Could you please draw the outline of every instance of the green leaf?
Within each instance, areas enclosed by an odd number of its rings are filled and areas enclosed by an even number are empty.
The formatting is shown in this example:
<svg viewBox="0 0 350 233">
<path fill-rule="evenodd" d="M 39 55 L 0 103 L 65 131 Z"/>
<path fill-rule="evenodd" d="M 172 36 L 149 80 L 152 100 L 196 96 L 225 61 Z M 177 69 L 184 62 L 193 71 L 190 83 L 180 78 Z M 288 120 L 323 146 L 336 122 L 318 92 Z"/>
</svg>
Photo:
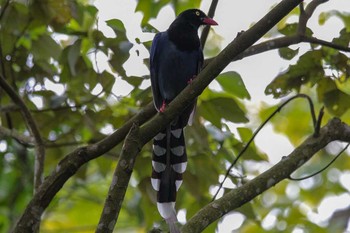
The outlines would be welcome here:
<svg viewBox="0 0 350 233">
<path fill-rule="evenodd" d="M 127 81 L 130 84 L 135 87 L 137 87 L 141 85 L 141 84 L 144 80 L 145 79 L 140 77 L 134 76 L 130 76 L 123 79 L 123 80 Z"/>
<path fill-rule="evenodd" d="M 74 44 L 68 47 L 68 56 L 67 56 L 69 68 L 72 75 L 75 76 L 76 74 L 76 64 L 80 56 L 81 40 L 77 40 Z"/>
<path fill-rule="evenodd" d="M 326 12 L 322 12 L 319 16 L 319 24 L 321 25 L 325 24 L 325 22 L 329 19 L 334 16 L 338 18 L 343 21 L 345 27 L 348 32 L 350 31 L 350 14 L 347 12 L 341 12 L 337 10 L 331 10 L 333 11 Z"/>
<path fill-rule="evenodd" d="M 280 57 L 285 58 L 283 59 L 289 60 L 293 59 L 298 53 L 299 52 L 299 48 L 294 50 L 288 47 L 283 47 L 278 50 Z"/>
<path fill-rule="evenodd" d="M 225 91 L 238 97 L 242 99 L 247 98 L 245 99 L 250 99 L 250 96 L 248 91 L 247 90 L 241 77 L 237 72 L 231 71 L 229 72 L 223 73 L 219 75 L 216 79 L 219 83 L 223 89 Z"/>
<path fill-rule="evenodd" d="M 292 23 L 294 24 L 287 24 L 282 28 L 278 30 L 280 33 L 286 36 L 290 36 L 293 35 L 297 33 L 297 29 L 298 25 L 297 23 Z"/>
<path fill-rule="evenodd" d="M 162 7 L 170 2 L 170 0 L 160 0 L 156 1 L 152 0 L 139 0 L 136 7 L 136 12 L 141 12 L 143 13 L 142 26 L 146 25 L 151 18 L 155 18 L 158 14 Z"/>
<path fill-rule="evenodd" d="M 33 41 L 32 44 L 32 52 L 34 59 L 39 60 L 47 60 L 51 58 L 55 59 L 56 60 L 58 59 L 60 55 L 62 50 L 60 46 L 51 36 L 47 35 L 43 35 L 38 38 L 38 39 Z"/>
<path fill-rule="evenodd" d="M 238 127 L 237 130 L 243 142 L 247 142 L 252 138 L 253 134 L 251 130 L 251 129 L 244 127 Z"/>
<path fill-rule="evenodd" d="M 324 75 L 324 70 L 322 65 L 323 53 L 321 50 L 316 50 L 307 52 L 299 58 L 298 62 L 294 65 L 290 65 L 288 70 L 284 72 L 279 75 L 266 87 L 265 92 L 267 94 L 272 94 L 276 98 L 284 96 L 288 94 L 293 90 L 298 91 L 300 90 L 301 86 L 309 83 L 312 86 L 316 84 Z"/>
<path fill-rule="evenodd" d="M 116 34 L 118 37 L 120 33 L 124 36 L 126 31 L 124 25 L 122 21 L 118 19 L 110 19 L 112 20 L 107 20 L 106 23 L 109 27 L 111 27 Z"/>
<path fill-rule="evenodd" d="M 176 15 L 180 14 L 183 11 L 188 9 L 192 9 L 196 8 L 196 9 L 200 7 L 201 0 L 182 1 L 181 1 L 177 0 L 176 1 L 172 1 L 172 3 L 174 7 Z"/>
<path fill-rule="evenodd" d="M 126 77 L 126 73 L 124 68 L 123 65 L 125 61 L 129 58 L 129 52 L 133 45 L 127 38 L 125 29 L 124 25 L 121 20 L 116 19 L 113 19 L 106 21 L 108 26 L 109 26 L 113 29 L 117 36 L 116 38 L 104 38 L 103 42 L 104 42 L 105 46 L 113 51 L 113 54 L 109 57 L 111 57 L 109 61 L 110 64 L 120 76 L 125 77 Z"/>
<path fill-rule="evenodd" d="M 348 32 L 345 28 L 340 31 L 340 36 L 336 38 L 335 38 L 331 41 L 336 44 L 344 46 L 348 46 L 350 42 L 350 29 Z"/>
<path fill-rule="evenodd" d="M 256 147 L 254 142 L 252 142 L 248 148 L 244 155 L 244 159 L 249 160 L 261 161 L 262 160 L 267 161 L 268 158 L 266 154 L 260 153 L 259 152 Z M 252 138 L 253 134 L 252 130 L 248 128 L 244 127 L 238 127 L 237 130 L 242 140 L 243 144 L 238 144 L 235 146 L 237 150 L 237 151 L 241 151 L 247 142 Z"/>
<path fill-rule="evenodd" d="M 285 27 L 282 28 L 278 30 L 280 33 L 286 36 L 290 36 L 295 35 L 297 34 L 298 26 L 298 24 L 297 23 L 293 23 L 291 24 L 286 24 Z M 313 33 L 311 29 L 307 27 L 306 30 L 305 34 L 308 36 L 312 36 L 313 34 Z"/>
<path fill-rule="evenodd" d="M 220 97 L 201 102 L 199 109 L 200 115 L 202 116 L 209 121 L 214 125 L 220 129 L 221 127 L 221 120 L 222 118 L 232 122 L 239 123 L 249 122 L 248 121 L 246 117 L 244 112 L 239 106 L 234 99 L 230 98 Z"/>
<path fill-rule="evenodd" d="M 110 93 L 115 81 L 115 77 L 113 75 L 106 71 L 102 72 L 99 76 L 99 80 L 105 92 Z"/>
<path fill-rule="evenodd" d="M 326 78 L 320 81 L 317 87 L 317 92 L 319 100 L 323 102 L 328 111 L 332 114 L 339 117 L 345 113 L 349 108 L 350 110 L 350 95 L 347 94 L 338 89 L 334 81 L 329 78 Z"/>
<path fill-rule="evenodd" d="M 29 18 L 28 10 L 22 3 L 14 2 L 10 4 L 7 9 L 6 7 L 6 11 L 3 11 L 3 17 L 1 21 L 0 40 L 2 45 L 2 52 L 3 56 L 7 55 L 12 53 L 21 32 L 24 32 L 26 27 L 28 26 Z"/>
</svg>

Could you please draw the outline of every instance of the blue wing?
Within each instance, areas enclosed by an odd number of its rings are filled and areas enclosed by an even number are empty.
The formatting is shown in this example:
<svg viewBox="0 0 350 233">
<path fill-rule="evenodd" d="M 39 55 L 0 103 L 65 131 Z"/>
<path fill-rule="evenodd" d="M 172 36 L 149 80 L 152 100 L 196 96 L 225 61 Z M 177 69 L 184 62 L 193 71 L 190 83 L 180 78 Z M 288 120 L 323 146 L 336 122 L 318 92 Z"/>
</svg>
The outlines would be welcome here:
<svg viewBox="0 0 350 233">
<path fill-rule="evenodd" d="M 158 68 L 157 61 L 158 57 L 157 56 L 157 50 L 159 38 L 161 37 L 161 33 L 157 33 L 154 38 L 152 44 L 150 54 L 150 72 L 152 89 L 154 105 L 159 112 L 159 109 L 163 101 L 159 89 L 157 71 L 157 66 Z"/>
<path fill-rule="evenodd" d="M 156 35 L 153 41 L 150 54 L 150 68 L 152 89 L 155 107 L 159 110 L 163 102 L 170 103 L 188 84 L 189 80 L 193 78 L 193 76 L 198 74 L 203 62 L 203 54 L 201 49 L 190 51 L 183 51 L 178 49 L 169 39 L 167 31 L 156 34 Z"/>
</svg>

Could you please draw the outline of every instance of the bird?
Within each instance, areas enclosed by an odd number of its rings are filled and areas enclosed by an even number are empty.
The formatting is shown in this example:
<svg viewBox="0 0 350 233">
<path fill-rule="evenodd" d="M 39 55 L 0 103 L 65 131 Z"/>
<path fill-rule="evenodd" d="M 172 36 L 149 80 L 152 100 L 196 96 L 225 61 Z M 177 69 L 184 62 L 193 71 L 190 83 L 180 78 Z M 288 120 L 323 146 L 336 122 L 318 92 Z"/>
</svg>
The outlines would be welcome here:
<svg viewBox="0 0 350 233">
<path fill-rule="evenodd" d="M 190 9 L 184 11 L 177 16 L 166 31 L 157 33 L 154 37 L 150 51 L 150 66 L 151 86 L 153 97 L 154 106 L 158 112 L 162 113 L 175 97 L 191 82 L 201 70 L 203 62 L 203 54 L 198 33 L 199 27 L 203 25 L 218 25 L 216 21 L 209 17 L 199 9 Z M 186 169 L 187 163 L 187 158 L 184 134 L 183 130 L 186 125 L 191 123 L 196 105 L 196 100 L 193 100 L 187 107 L 183 109 L 182 113 L 154 137 L 153 143 L 152 166 L 151 184 L 157 192 L 157 205 L 158 211 L 163 219 L 167 222 L 171 233 L 180 232 L 176 226 L 177 220 L 175 208 L 176 194 L 182 183 L 182 176 Z"/>
</svg>

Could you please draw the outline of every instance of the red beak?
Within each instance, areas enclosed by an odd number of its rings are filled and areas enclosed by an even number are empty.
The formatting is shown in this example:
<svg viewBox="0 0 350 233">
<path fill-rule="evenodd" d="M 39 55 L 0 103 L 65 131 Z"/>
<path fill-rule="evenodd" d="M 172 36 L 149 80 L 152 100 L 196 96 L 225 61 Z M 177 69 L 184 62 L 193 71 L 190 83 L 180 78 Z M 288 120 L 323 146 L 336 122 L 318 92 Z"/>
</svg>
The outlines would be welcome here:
<svg viewBox="0 0 350 233">
<path fill-rule="evenodd" d="M 208 17 L 206 19 L 205 17 L 202 21 L 204 24 L 209 25 L 218 25 L 218 23 L 214 20 Z"/>
</svg>

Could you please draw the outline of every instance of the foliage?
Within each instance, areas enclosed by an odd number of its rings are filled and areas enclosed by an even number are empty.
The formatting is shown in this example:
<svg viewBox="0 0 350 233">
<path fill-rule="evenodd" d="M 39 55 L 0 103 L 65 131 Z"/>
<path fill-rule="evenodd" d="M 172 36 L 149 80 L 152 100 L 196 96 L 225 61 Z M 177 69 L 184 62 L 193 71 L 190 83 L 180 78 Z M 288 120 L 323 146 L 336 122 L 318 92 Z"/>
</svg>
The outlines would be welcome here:
<svg viewBox="0 0 350 233">
<path fill-rule="evenodd" d="M 115 37 L 108 37 L 95 26 L 99 10 L 87 1 L 79 0 L 11 1 L 0 1 L 0 36 L 1 76 L 15 89 L 31 112 L 44 139 L 46 148 L 45 175 L 51 174 L 60 160 L 78 146 L 92 144 L 119 128 L 140 109 L 152 101 L 151 93 L 147 76 L 130 76 L 124 66 L 130 57 L 134 46 L 149 49 L 150 42 L 129 38 L 125 22 L 113 18 L 105 23 L 115 32 Z M 212 199 L 212 193 L 228 166 L 236 157 L 251 137 L 257 123 L 266 119 L 275 106 L 261 104 L 257 119 L 253 117 L 247 103 L 254 93 L 249 93 L 241 76 L 236 71 L 230 70 L 217 77 L 219 88 L 207 88 L 198 99 L 198 112 L 193 126 L 186 129 L 189 163 L 177 201 L 177 209 L 185 211 L 187 220 Z M 266 94 L 281 98 L 296 93 L 306 93 L 312 96 L 318 110 L 323 105 L 326 109 L 325 120 L 335 116 L 340 117 L 346 123 L 350 124 L 350 71 L 349 54 L 329 46 L 312 44 L 306 49 L 284 47 L 279 49 L 281 59 L 290 60 L 290 65 L 267 85 Z M 328 222 L 318 224 L 308 216 L 328 196 L 347 193 L 346 187 L 340 182 L 340 177 L 348 171 L 349 163 L 344 155 L 332 168 L 309 180 L 300 183 L 285 181 L 265 192 L 260 197 L 236 210 L 245 218 L 239 232 L 251 232 L 276 231 L 291 232 L 297 228 L 307 232 L 328 232 Z M 119 145 L 106 154 L 86 164 L 64 186 L 44 214 L 40 232 L 94 232 L 96 227 L 121 149 Z M 0 232 L 6 232 L 13 226 L 32 196 L 35 151 L 31 145 L 0 133 L 0 187 Z M 138 156 L 117 226 L 123 232 L 145 232 L 153 227 L 165 228 L 164 223 L 156 211 L 155 194 L 150 184 L 151 164 L 151 145 L 147 144 Z M 285 135 L 295 147 L 313 131 L 308 105 L 300 100 L 285 107 L 271 122 L 276 132 Z M 262 172 L 259 166 L 269 166 L 268 156 L 253 144 L 228 176 L 230 185 L 224 184 L 224 193 Z M 201 1 L 139 0 L 135 10 L 143 13 L 142 28 L 151 31 L 150 19 L 155 18 L 163 7 L 171 5 L 176 13 L 188 8 L 200 7 Z M 26 136 L 31 134 L 18 107 L 14 106 L 9 96 L 0 88 L 0 125 Z M 318 23 L 323 24 L 331 17 L 338 17 L 345 26 L 331 42 L 343 46 L 349 46 L 350 36 L 350 22 L 348 13 L 337 11 L 325 11 L 320 14 Z M 296 176 L 319 169 L 331 159 L 334 148 L 330 146 L 319 152 Z M 270 36 L 289 36 L 297 32 L 297 23 L 289 23 L 287 19 L 278 26 L 278 35 Z M 96 60 L 97 54 L 104 54 L 108 59 L 109 70 L 100 70 Z M 133 87 L 127 96 L 118 95 L 118 86 L 123 80 Z M 214 39 L 207 42 L 213 51 L 221 50 Z M 212 233 L 217 226 L 217 221 L 205 231 Z M 274 219 L 269 226 L 263 222 L 270 218 Z M 312 36 L 312 29 L 306 29 L 306 35 Z"/>
</svg>

